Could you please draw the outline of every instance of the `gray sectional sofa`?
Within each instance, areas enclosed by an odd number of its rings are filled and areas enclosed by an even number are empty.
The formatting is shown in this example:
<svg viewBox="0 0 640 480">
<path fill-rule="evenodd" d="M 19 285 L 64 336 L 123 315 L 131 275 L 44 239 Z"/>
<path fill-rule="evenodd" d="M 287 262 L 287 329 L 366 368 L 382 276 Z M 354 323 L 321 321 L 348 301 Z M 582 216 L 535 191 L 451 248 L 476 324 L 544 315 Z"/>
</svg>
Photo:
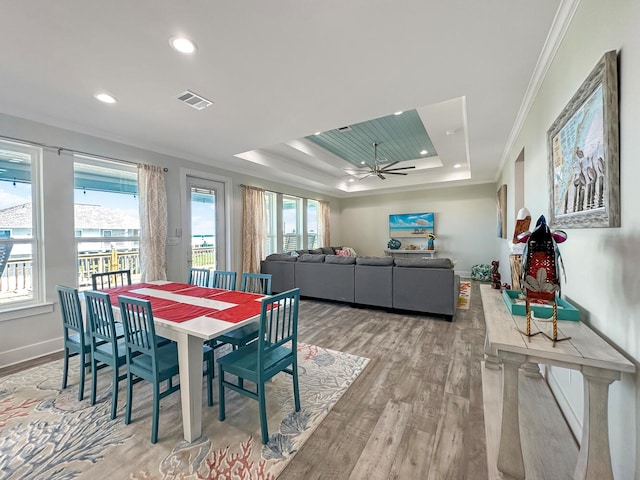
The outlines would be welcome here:
<svg viewBox="0 0 640 480">
<path fill-rule="evenodd" d="M 304 253 L 298 256 L 292 256 L 288 254 L 277 254 L 271 255 L 261 262 L 261 272 L 272 274 L 272 292 L 280 292 L 299 287 L 302 296 L 379 307 L 445 315 L 451 321 L 456 312 L 460 279 L 455 273 L 450 259 L 412 259 L 385 257 L 347 257 L 335 255 L 315 254 Z"/>
</svg>

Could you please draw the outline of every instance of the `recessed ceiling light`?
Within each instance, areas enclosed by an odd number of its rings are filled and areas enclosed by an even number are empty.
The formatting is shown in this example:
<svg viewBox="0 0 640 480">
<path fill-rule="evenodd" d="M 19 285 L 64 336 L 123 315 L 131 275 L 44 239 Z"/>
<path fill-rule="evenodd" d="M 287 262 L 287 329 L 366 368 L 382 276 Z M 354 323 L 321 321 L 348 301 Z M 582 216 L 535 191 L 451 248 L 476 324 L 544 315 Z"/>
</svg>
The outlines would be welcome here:
<svg viewBox="0 0 640 480">
<path fill-rule="evenodd" d="M 395 115 L 400 115 L 404 112 L 402 111 L 398 111 L 393 114 Z"/>
<path fill-rule="evenodd" d="M 320 132 L 315 132 L 314 135 L 319 135 L 322 133 Z"/>
<path fill-rule="evenodd" d="M 361 161 L 360 163 L 364 165 L 365 163 L 365 161 Z"/>
<path fill-rule="evenodd" d="M 169 41 L 172 48 L 179 52 L 187 55 L 191 55 L 195 53 L 197 49 L 195 43 L 189 39 L 185 37 L 172 37 Z"/>
<path fill-rule="evenodd" d="M 350 180 L 349 178 L 349 182 L 354 182 L 354 180 L 352 177 Z"/>
<path fill-rule="evenodd" d="M 423 150 L 419 153 L 422 155 L 424 155 L 428 154 L 428 151 L 427 150 Z"/>
<path fill-rule="evenodd" d="M 461 164 L 456 164 L 452 167 L 455 168 L 456 168 L 456 169 L 461 167 Z"/>
<path fill-rule="evenodd" d="M 111 104 L 117 103 L 117 99 L 114 97 L 106 93 L 96 93 L 94 96 L 96 99 L 104 103 Z"/>
<path fill-rule="evenodd" d="M 455 134 L 456 132 L 456 130 L 454 129 L 450 129 L 448 130 L 444 131 L 445 135 L 449 136 Z"/>
</svg>

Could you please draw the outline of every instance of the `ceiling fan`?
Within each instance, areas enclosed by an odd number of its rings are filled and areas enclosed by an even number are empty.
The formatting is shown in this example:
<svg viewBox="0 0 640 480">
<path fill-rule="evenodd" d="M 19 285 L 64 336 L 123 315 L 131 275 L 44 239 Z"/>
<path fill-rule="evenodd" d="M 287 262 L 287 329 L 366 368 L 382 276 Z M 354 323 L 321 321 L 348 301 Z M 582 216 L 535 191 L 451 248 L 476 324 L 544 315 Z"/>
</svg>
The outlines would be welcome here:
<svg viewBox="0 0 640 480">
<path fill-rule="evenodd" d="M 374 150 L 374 166 L 369 166 L 369 169 L 362 172 L 356 172 L 359 173 L 364 173 L 366 174 L 359 179 L 361 180 L 367 178 L 371 176 L 376 176 L 383 180 L 387 177 L 383 176 L 387 174 L 396 175 L 406 175 L 408 174 L 400 171 L 401 170 L 415 169 L 415 166 L 400 167 L 394 168 L 390 168 L 399 163 L 399 161 L 395 161 L 386 165 L 380 165 L 379 160 L 380 160 L 377 155 L 377 149 L 381 142 L 373 142 Z"/>
</svg>

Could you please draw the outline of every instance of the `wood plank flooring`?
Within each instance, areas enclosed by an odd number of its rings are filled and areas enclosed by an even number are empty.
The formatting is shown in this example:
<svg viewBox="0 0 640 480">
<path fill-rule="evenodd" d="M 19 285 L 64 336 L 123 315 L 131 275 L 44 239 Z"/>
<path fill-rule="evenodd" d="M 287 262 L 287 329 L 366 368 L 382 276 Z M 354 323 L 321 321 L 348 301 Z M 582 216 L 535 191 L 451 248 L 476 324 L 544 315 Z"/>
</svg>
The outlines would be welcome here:
<svg viewBox="0 0 640 480">
<path fill-rule="evenodd" d="M 390 312 L 314 300 L 303 300 L 299 316 L 299 340 L 305 342 L 370 358 L 371 362 L 280 476 L 279 480 L 347 479 L 351 480 L 390 479 L 460 480 L 464 479 L 483 480 L 488 478 L 483 403 L 481 367 L 485 329 L 478 285 L 473 284 L 469 310 L 459 310 L 452 324 L 441 317 Z"/>
<path fill-rule="evenodd" d="M 368 357 L 370 363 L 280 475 L 279 480 L 347 479 L 352 480 L 388 479 L 397 480 L 480 480 L 502 478 L 495 468 L 495 456 L 500 414 L 500 372 L 490 371 L 491 381 L 487 381 L 489 403 L 496 406 L 488 405 L 487 433 L 491 441 L 488 450 L 485 434 L 485 412 L 483 408 L 483 388 L 482 361 L 485 328 L 479 285 L 473 281 L 469 310 L 459 310 L 452 324 L 439 317 L 397 313 L 313 300 L 303 300 L 300 307 L 299 341 Z M 533 475 L 532 478 L 567 478 L 578 453 L 567 427 L 561 432 L 537 432 L 542 438 L 553 438 L 554 450 L 567 443 L 570 447 L 562 468 L 556 468 L 551 475 Z M 528 413 L 532 419 L 546 417 L 551 408 L 558 409 L 541 378 L 534 390 L 528 390 L 521 398 L 536 396 L 535 407 L 546 414 Z M 62 352 L 0 370 L 0 377 L 62 356 Z M 536 434 L 523 441 L 523 448 L 535 440 Z M 551 423 L 562 424 L 561 417 L 557 413 Z M 550 459 L 548 452 L 538 458 Z M 488 468 L 487 449 L 492 467 Z M 536 460 L 527 460 L 527 466 Z"/>
</svg>

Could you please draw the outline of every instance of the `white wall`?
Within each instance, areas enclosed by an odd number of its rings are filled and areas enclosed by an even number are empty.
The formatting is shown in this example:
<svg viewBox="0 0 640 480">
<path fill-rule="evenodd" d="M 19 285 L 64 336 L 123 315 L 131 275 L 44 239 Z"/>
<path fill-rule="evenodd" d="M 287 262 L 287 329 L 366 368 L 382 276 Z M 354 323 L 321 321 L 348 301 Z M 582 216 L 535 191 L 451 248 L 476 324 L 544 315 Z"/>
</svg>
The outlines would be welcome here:
<svg viewBox="0 0 640 480">
<path fill-rule="evenodd" d="M 49 312 L 23 316 L 26 310 L 2 314 L 0 321 L 0 367 L 16 363 L 62 349 L 62 329 L 58 310 L 51 311 L 51 304 L 57 301 L 55 284 L 77 285 L 73 208 L 73 156 L 64 152 L 60 156 L 54 149 L 43 149 L 43 228 L 45 280 L 44 288 L 46 300 L 49 304 Z M 241 242 L 242 194 L 240 184 L 260 186 L 277 191 L 310 198 L 329 200 L 331 209 L 331 225 L 337 242 L 340 242 L 340 201 L 335 198 L 207 166 L 202 163 L 193 162 L 58 128 L 6 115 L 0 114 L 0 136 L 9 137 L 50 145 L 61 146 L 66 148 L 128 161 L 152 164 L 170 169 L 165 175 L 168 198 L 168 220 L 170 236 L 174 236 L 175 228 L 182 225 L 181 206 L 185 202 L 180 196 L 181 171 L 201 172 L 205 178 L 223 178 L 229 180 L 230 192 L 231 264 L 226 268 L 241 271 Z M 186 268 L 180 248 L 168 246 L 168 279 L 186 279 Z"/>
<path fill-rule="evenodd" d="M 342 199 L 342 234 L 343 244 L 354 248 L 359 255 L 383 255 L 389 240 L 389 214 L 434 212 L 435 231 L 437 238 L 435 242 L 438 257 L 447 257 L 456 261 L 456 272 L 469 276 L 473 264 L 489 264 L 496 258 L 496 189 L 494 183 L 464 187 L 442 188 L 383 195 Z M 421 243 L 417 240 L 401 239 L 402 243 Z"/>
<path fill-rule="evenodd" d="M 563 294 L 582 311 L 582 321 L 588 322 L 633 359 L 640 360 L 640 329 L 638 322 L 640 307 L 640 216 L 636 208 L 640 203 L 640 191 L 637 180 L 640 175 L 640 137 L 637 132 L 640 121 L 640 34 L 640 2 L 628 0 L 582 0 L 542 85 L 501 176 L 500 182 L 513 186 L 513 163 L 521 149 L 525 147 L 525 205 L 531 210 L 533 223 L 540 214 L 548 215 L 549 205 L 547 167 L 546 131 L 605 52 L 619 50 L 620 154 L 621 228 L 567 229 L 568 240 L 560 246 L 568 279 L 563 285 Z M 637 467 L 639 426 L 636 408 L 639 396 L 635 376 L 624 375 L 621 382 L 616 382 L 611 386 L 609 402 L 611 451 L 615 479 L 640 478 Z M 553 368 L 550 373 L 550 380 L 570 422 L 578 434 L 581 430 L 582 408 L 582 376 L 577 372 Z M 507 266 L 508 252 L 504 245 L 500 245 L 502 265 Z M 509 232 L 513 229 L 515 213 L 509 211 Z"/>
</svg>

